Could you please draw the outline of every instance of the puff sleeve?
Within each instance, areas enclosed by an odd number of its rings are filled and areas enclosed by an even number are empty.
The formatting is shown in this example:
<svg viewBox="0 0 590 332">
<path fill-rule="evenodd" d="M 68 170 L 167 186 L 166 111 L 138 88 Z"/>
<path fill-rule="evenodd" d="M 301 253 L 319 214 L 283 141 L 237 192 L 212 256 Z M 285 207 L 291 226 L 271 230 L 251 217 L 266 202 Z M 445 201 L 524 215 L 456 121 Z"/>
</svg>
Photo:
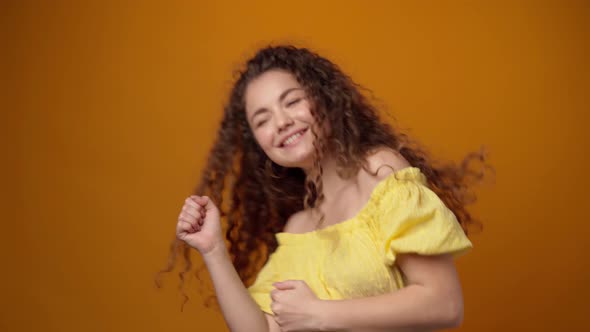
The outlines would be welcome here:
<svg viewBox="0 0 590 332">
<path fill-rule="evenodd" d="M 424 175 L 414 168 L 414 172 L 405 172 L 406 177 L 400 179 L 395 176 L 388 177 L 378 193 L 376 209 L 374 216 L 375 228 L 379 233 L 385 262 L 388 265 L 394 265 L 397 254 L 408 253 L 414 253 L 424 255 L 432 255 L 449 253 L 456 256 L 469 250 L 472 246 L 453 213 L 434 192 L 427 187 Z"/>
</svg>

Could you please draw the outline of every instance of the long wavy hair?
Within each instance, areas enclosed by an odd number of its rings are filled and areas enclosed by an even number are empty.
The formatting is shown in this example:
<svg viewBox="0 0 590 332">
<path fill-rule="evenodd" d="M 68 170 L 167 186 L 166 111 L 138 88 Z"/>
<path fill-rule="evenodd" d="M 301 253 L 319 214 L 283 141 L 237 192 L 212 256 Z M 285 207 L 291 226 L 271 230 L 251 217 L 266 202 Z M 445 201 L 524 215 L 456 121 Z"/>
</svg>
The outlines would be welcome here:
<svg viewBox="0 0 590 332">
<path fill-rule="evenodd" d="M 430 187 L 454 213 L 466 233 L 471 224 L 481 225 L 465 208 L 476 200 L 471 185 L 483 178 L 485 166 L 485 150 L 468 154 L 461 163 L 435 163 L 423 149 L 406 135 L 393 129 L 390 125 L 380 120 L 378 110 L 363 93 L 364 89 L 356 83 L 331 61 L 307 49 L 290 46 L 270 46 L 260 50 L 239 71 L 225 107 L 221 124 L 200 181 L 193 194 L 209 196 L 220 209 L 231 260 L 244 284 L 249 285 L 254 279 L 259 269 L 277 246 L 275 233 L 282 231 L 289 217 L 300 210 L 317 208 L 324 199 L 321 178 L 323 171 L 320 161 L 328 148 L 337 158 L 337 170 L 341 177 L 348 178 L 358 173 L 361 167 L 367 169 L 366 158 L 376 148 L 388 147 L 397 151 L 413 166 L 419 168 L 426 177 Z M 283 167 L 271 161 L 258 145 L 246 119 L 244 95 L 249 82 L 272 69 L 290 72 L 304 88 L 312 106 L 311 114 L 320 128 L 327 122 L 331 128 L 331 134 L 324 136 L 314 131 L 314 164 L 311 172 L 306 175 L 301 169 Z M 180 240 L 174 239 L 171 244 L 167 266 L 156 275 L 156 284 L 159 288 L 161 274 L 173 271 L 180 255 L 186 265 L 179 273 L 181 293 L 184 299 L 181 309 L 189 298 L 184 291 L 185 278 L 191 270 L 190 247 Z M 479 170 L 470 166 L 472 161 L 480 161 Z M 200 281 L 199 272 L 202 268 L 195 272 Z"/>
</svg>

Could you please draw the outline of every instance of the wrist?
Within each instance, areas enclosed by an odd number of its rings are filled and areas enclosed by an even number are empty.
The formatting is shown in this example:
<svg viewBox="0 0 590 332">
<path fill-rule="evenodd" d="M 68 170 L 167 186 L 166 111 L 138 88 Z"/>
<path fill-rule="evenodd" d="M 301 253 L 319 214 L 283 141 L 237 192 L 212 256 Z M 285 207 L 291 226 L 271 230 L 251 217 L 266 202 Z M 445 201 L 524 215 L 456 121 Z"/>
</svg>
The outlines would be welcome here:
<svg viewBox="0 0 590 332">
<path fill-rule="evenodd" d="M 224 258 L 224 256 L 227 256 L 227 250 L 223 242 L 213 246 L 211 249 L 206 252 L 202 253 L 203 258 L 205 262 L 212 261 L 214 261 L 221 258 Z"/>
<path fill-rule="evenodd" d="M 313 311 L 317 314 L 317 331 L 338 331 L 333 317 L 331 308 L 332 300 L 319 300 Z"/>
</svg>

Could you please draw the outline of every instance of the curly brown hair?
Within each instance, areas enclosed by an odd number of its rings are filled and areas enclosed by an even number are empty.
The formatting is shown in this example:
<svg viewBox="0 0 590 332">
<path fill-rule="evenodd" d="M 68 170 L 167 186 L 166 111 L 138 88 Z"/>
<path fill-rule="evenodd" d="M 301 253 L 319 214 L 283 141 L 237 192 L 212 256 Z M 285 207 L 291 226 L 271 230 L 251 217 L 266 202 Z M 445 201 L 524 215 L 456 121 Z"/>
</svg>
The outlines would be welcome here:
<svg viewBox="0 0 590 332">
<path fill-rule="evenodd" d="M 485 154 L 483 150 L 467 155 L 461 164 L 435 164 L 426 151 L 404 134 L 395 130 L 388 124 L 380 120 L 377 109 L 361 91 L 365 91 L 332 62 L 307 49 L 290 46 L 269 46 L 258 51 L 237 74 L 237 79 L 231 91 L 217 136 L 199 184 L 193 194 L 209 196 L 219 207 L 226 229 L 225 233 L 231 259 L 244 284 L 250 284 L 269 254 L 277 248 L 275 233 L 282 231 L 289 217 L 298 211 L 319 206 L 324 199 L 321 178 L 323 172 L 320 161 L 328 148 L 337 156 L 338 174 L 345 179 L 357 174 L 361 167 L 367 169 L 366 157 L 374 150 L 384 147 L 396 150 L 413 166 L 419 168 L 426 177 L 430 187 L 454 213 L 466 233 L 470 224 L 477 224 L 465 207 L 476 200 L 470 189 L 473 183 L 482 179 L 484 172 L 470 167 L 470 161 L 479 160 L 485 165 Z M 308 176 L 300 168 L 285 168 L 271 161 L 258 145 L 246 119 L 244 95 L 249 82 L 272 69 L 284 70 L 292 74 L 303 87 L 312 105 L 311 112 L 320 128 L 327 121 L 332 129 L 330 135 L 325 137 L 314 132 L 314 167 Z M 180 254 L 184 257 L 185 267 L 179 274 L 181 292 L 184 298 L 183 307 L 188 299 L 184 291 L 185 276 L 191 271 L 190 247 L 180 240 L 174 239 L 171 244 L 168 265 L 156 276 L 156 285 L 160 287 L 159 279 L 162 273 L 172 272 Z"/>
</svg>

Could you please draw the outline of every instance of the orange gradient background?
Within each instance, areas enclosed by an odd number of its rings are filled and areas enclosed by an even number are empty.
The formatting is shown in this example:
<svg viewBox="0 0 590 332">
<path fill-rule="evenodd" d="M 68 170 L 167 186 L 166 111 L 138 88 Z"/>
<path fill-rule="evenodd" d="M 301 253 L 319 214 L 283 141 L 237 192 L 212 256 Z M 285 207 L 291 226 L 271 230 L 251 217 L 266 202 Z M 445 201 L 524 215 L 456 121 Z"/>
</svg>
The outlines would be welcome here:
<svg viewBox="0 0 590 332">
<path fill-rule="evenodd" d="M 167 276 L 163 290 L 154 289 L 153 275 L 165 262 L 179 209 L 196 184 L 215 134 L 232 77 L 232 71 L 261 45 L 289 43 L 310 47 L 335 62 L 386 105 L 401 124 L 439 159 L 459 161 L 467 152 L 486 146 L 497 174 L 495 183 L 478 188 L 479 200 L 472 210 L 484 223 L 484 231 L 471 237 L 476 248 L 457 262 L 464 289 L 466 318 L 460 331 L 584 331 L 590 311 L 588 248 L 588 141 L 590 7 L 588 1 L 303 1 L 3 1 L 1 5 L 2 45 L 2 131 L 3 171 L 1 251 L 2 265 L 0 331 L 226 331 L 221 313 L 202 307 L 195 278 L 188 284 L 191 300 L 181 314 L 176 274 Z"/>
</svg>

